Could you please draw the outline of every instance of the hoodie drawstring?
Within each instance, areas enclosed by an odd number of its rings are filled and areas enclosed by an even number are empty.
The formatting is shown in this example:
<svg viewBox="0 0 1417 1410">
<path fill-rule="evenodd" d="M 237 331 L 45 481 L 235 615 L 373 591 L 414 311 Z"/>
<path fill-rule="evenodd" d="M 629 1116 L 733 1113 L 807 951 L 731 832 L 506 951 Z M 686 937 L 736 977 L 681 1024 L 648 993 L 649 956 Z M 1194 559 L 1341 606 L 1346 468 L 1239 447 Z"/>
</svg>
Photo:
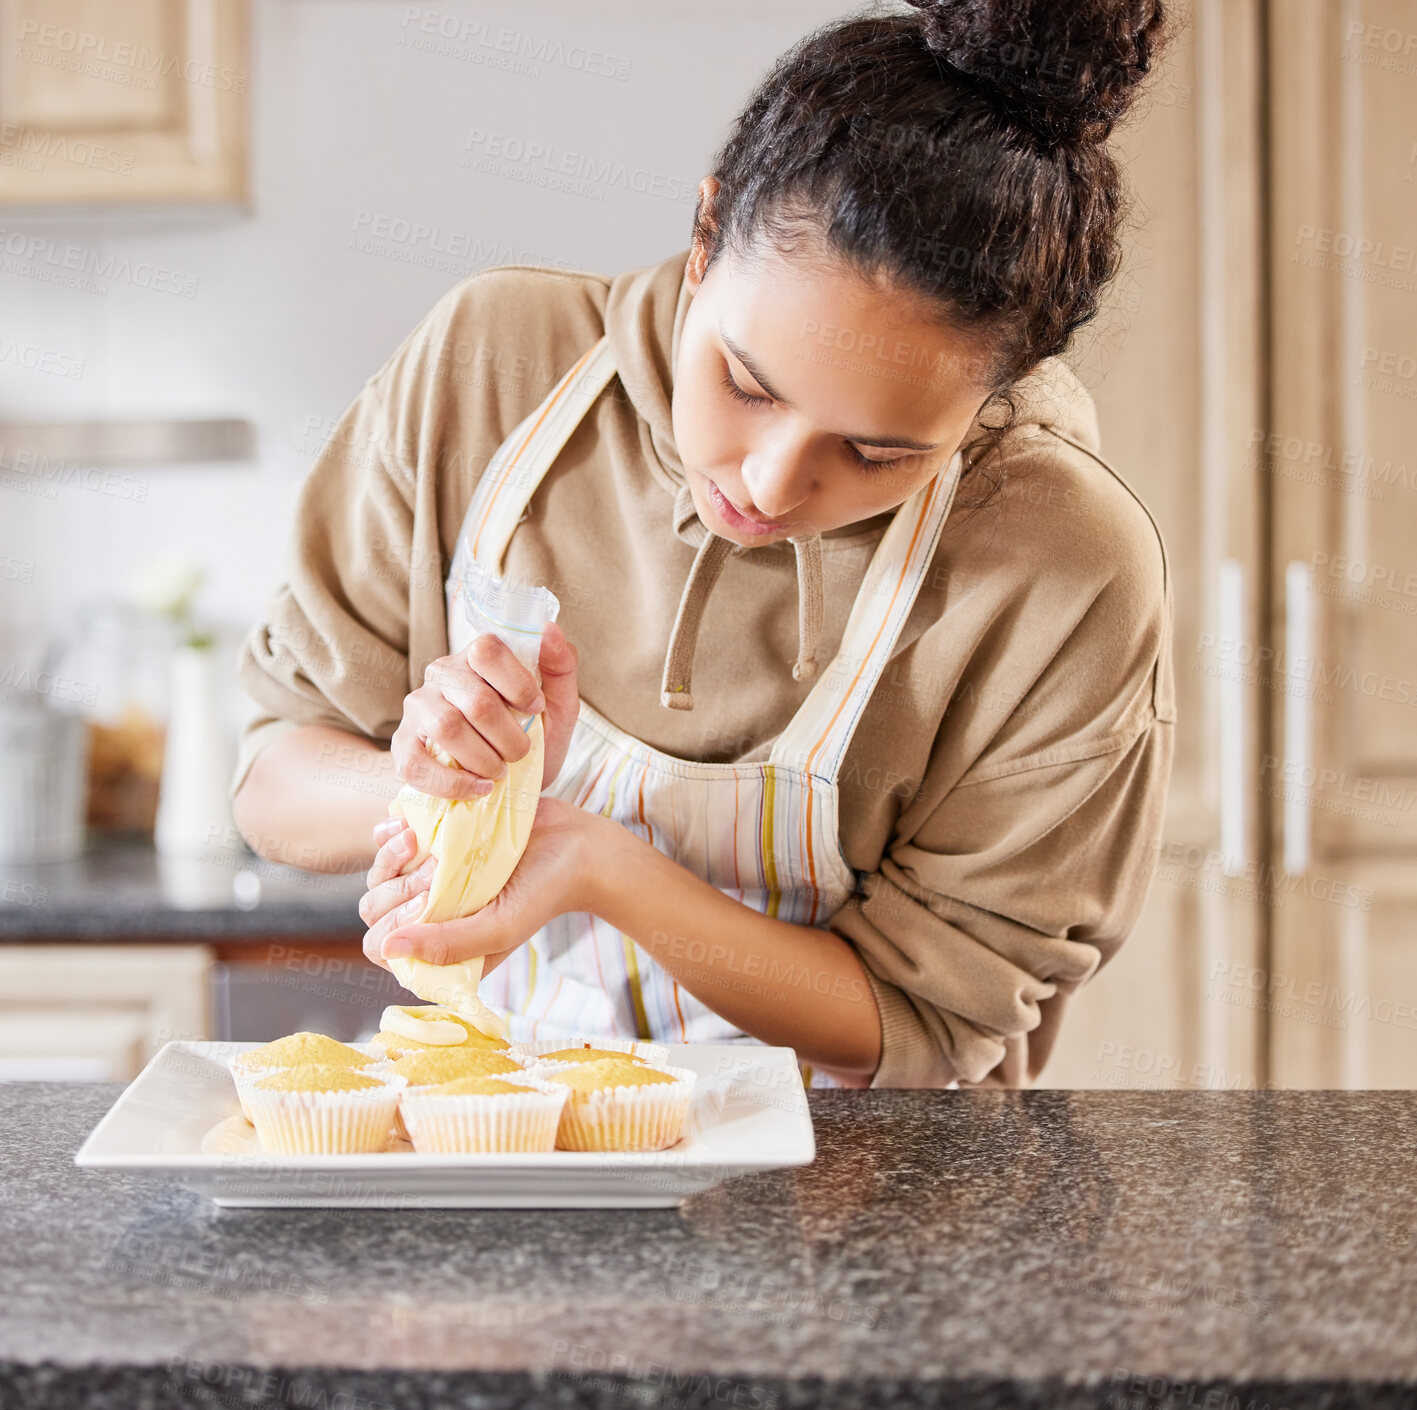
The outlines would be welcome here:
<svg viewBox="0 0 1417 1410">
<path fill-rule="evenodd" d="M 663 668 L 660 701 L 665 707 L 686 710 L 694 708 L 690 689 L 693 659 L 699 630 L 709 594 L 736 544 L 704 529 L 676 613 Z M 798 586 L 798 654 L 791 671 L 795 681 L 811 680 L 817 672 L 816 650 L 821 634 L 823 619 L 822 557 L 819 533 L 792 537 Z"/>
<path fill-rule="evenodd" d="M 699 544 L 676 614 L 665 659 L 662 677 L 660 703 L 669 708 L 688 710 L 694 708 L 690 689 L 693 656 L 699 628 L 708 595 L 734 545 L 730 541 L 709 532 Z"/>
<path fill-rule="evenodd" d="M 816 649 L 820 639 L 823 620 L 822 553 L 819 533 L 791 538 L 795 553 L 798 584 L 798 655 L 792 669 L 794 681 L 812 680 L 817 671 Z"/>
</svg>

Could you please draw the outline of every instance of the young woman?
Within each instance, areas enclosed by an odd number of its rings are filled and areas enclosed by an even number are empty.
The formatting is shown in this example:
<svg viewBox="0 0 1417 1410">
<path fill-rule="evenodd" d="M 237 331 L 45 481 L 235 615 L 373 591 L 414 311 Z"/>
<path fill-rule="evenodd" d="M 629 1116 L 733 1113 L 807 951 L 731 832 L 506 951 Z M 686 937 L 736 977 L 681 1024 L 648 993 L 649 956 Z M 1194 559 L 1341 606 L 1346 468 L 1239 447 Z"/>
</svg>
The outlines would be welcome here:
<svg viewBox="0 0 1417 1410">
<path fill-rule="evenodd" d="M 1022 1084 L 1039 1074 L 1068 996 L 1118 949 L 1141 912 L 1159 837 L 1172 757 L 1171 587 L 1158 527 L 1101 453 L 1092 401 L 1059 357 L 1116 269 L 1122 185 L 1105 143 L 1148 69 L 1163 23 L 1160 0 L 912 0 L 912 9 L 832 23 L 784 55 L 753 96 L 700 188 L 689 250 L 614 278 L 518 266 L 487 270 L 450 289 L 360 393 L 317 460 L 301 495 L 291 575 L 244 646 L 240 678 L 265 711 L 248 729 L 232 788 L 238 823 L 260 852 L 326 871 L 370 867 L 362 910 L 370 958 L 487 959 L 483 994 L 522 1036 L 579 1032 L 792 1045 L 817 1081 L 851 1085 Z M 474 917 L 417 925 L 432 866 L 406 873 L 412 833 L 385 810 L 403 780 L 441 797 L 470 798 L 528 747 L 516 714 L 545 710 L 546 781 L 528 848 L 504 892 Z M 450 592 L 461 554 L 559 595 L 560 619 L 544 633 L 539 683 L 494 636 L 471 636 Z M 432 760 L 429 741 L 457 759 L 458 770 Z"/>
</svg>

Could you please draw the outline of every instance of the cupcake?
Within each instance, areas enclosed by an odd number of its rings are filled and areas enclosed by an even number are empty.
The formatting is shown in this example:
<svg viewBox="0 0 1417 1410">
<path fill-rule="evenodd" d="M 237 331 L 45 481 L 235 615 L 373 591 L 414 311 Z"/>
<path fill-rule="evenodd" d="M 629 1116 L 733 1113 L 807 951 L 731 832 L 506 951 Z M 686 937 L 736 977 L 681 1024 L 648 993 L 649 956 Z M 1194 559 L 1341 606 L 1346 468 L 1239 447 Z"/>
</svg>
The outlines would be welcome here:
<svg viewBox="0 0 1417 1410">
<path fill-rule="evenodd" d="M 384 1010 L 379 1031 L 370 1042 L 381 1055 L 394 1059 L 413 1053 L 456 1047 L 479 1048 L 503 1053 L 511 1047 L 505 1039 L 485 1033 L 452 1011 L 436 1005 L 411 1006 L 391 1005 Z"/>
<path fill-rule="evenodd" d="M 634 1053 L 625 1053 L 586 1046 L 559 1049 L 539 1055 L 538 1060 L 550 1064 L 574 1064 L 608 1060 L 619 1060 L 642 1064 L 644 1060 Z"/>
<path fill-rule="evenodd" d="M 565 1085 L 570 1091 L 558 1128 L 556 1144 L 559 1149 L 589 1151 L 651 1151 L 665 1149 L 680 1140 L 684 1132 L 694 1081 L 693 1071 L 676 1067 L 655 1067 L 617 1055 L 611 1058 L 550 1068 L 532 1068 L 533 1075 L 550 1084 Z"/>
<path fill-rule="evenodd" d="M 382 1060 L 320 1033 L 301 1031 L 246 1051 L 231 1059 L 227 1066 L 235 1082 L 243 1114 L 251 1119 L 245 1093 L 255 1082 L 272 1071 L 292 1067 L 314 1065 L 353 1069 L 370 1069 Z"/>
<path fill-rule="evenodd" d="M 346 1066 L 306 1065 L 276 1069 L 265 1074 L 246 1089 L 246 1102 L 263 1151 L 274 1154 L 321 1154 L 377 1152 L 386 1149 L 405 1077 L 390 1073 L 375 1075 Z"/>
<path fill-rule="evenodd" d="M 555 1148 L 559 1120 L 569 1092 L 523 1073 L 519 1076 L 468 1075 L 436 1086 L 405 1089 L 399 1101 L 400 1113 L 417 1154 L 517 1152 L 549 1152 Z"/>
<path fill-rule="evenodd" d="M 410 1086 L 438 1085 L 461 1077 L 498 1075 L 525 1072 L 524 1066 L 505 1053 L 477 1047 L 454 1047 L 450 1048 L 428 1048 L 408 1053 L 392 1062 L 390 1070 L 405 1077 Z"/>
<path fill-rule="evenodd" d="M 568 1044 L 564 1038 L 513 1042 L 511 1050 L 513 1055 L 540 1062 L 551 1063 L 582 1062 L 616 1058 L 632 1057 L 654 1065 L 663 1065 L 669 1060 L 669 1050 L 665 1046 L 643 1040 L 594 1035 L 585 1040 Z"/>
<path fill-rule="evenodd" d="M 391 1064 L 391 1070 L 405 1078 L 410 1088 L 436 1086 L 460 1078 L 477 1076 L 492 1077 L 510 1073 L 523 1074 L 526 1068 L 506 1054 L 492 1049 L 470 1046 L 441 1048 L 425 1047 L 418 1051 L 406 1053 Z M 410 1138 L 401 1110 L 395 1121 L 395 1132 L 402 1139 Z"/>
</svg>

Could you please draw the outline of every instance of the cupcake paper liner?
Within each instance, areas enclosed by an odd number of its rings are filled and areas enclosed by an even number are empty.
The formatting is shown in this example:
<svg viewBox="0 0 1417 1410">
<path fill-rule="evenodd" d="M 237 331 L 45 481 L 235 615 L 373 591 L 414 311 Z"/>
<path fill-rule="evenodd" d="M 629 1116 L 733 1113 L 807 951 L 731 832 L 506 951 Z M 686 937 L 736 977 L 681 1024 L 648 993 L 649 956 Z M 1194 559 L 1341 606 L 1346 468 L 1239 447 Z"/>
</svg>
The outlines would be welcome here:
<svg viewBox="0 0 1417 1410">
<path fill-rule="evenodd" d="M 514 1081 L 524 1075 L 534 1061 L 532 1058 L 509 1051 L 498 1050 L 498 1055 L 504 1056 L 520 1065 L 522 1071 L 505 1074 L 495 1073 L 467 1075 L 484 1075 L 500 1078 L 504 1077 Z M 407 1141 L 412 1140 L 403 1116 L 402 1105 L 395 1114 L 394 1133 L 398 1138 Z M 421 1089 L 411 1084 L 407 1090 L 416 1091 Z M 458 1051 L 452 1048 L 448 1051 Z M 438 1084 L 423 1084 L 426 1086 Z"/>
<path fill-rule="evenodd" d="M 248 1121 L 253 1120 L 247 1101 L 246 1093 L 255 1084 L 266 1077 L 287 1069 L 281 1065 L 255 1068 L 243 1066 L 233 1057 L 227 1063 L 228 1070 L 233 1078 L 242 1112 Z M 369 1066 L 350 1070 L 381 1078 L 390 1072 L 390 1063 L 384 1059 L 366 1043 L 354 1043 L 346 1045 L 375 1059 Z"/>
<path fill-rule="evenodd" d="M 379 1087 L 342 1091 L 312 1092 L 270 1091 L 247 1085 L 243 1100 L 264 1152 L 275 1154 L 322 1154 L 383 1152 L 387 1146 L 405 1079 L 397 1073 L 369 1073 L 379 1079 Z"/>
<path fill-rule="evenodd" d="M 552 1151 L 555 1147 L 559 1121 L 570 1090 L 558 1084 L 543 1083 L 530 1074 L 505 1074 L 496 1078 L 527 1089 L 523 1095 L 437 1094 L 434 1087 L 406 1088 L 399 1099 L 399 1115 L 417 1154 L 427 1154 Z"/>
<path fill-rule="evenodd" d="M 557 1129 L 556 1144 L 557 1149 L 584 1151 L 650 1151 L 666 1149 L 679 1141 L 684 1134 L 695 1078 L 693 1070 L 662 1064 L 652 1064 L 655 1070 L 675 1077 L 674 1083 L 643 1086 L 619 1086 L 589 1093 L 580 1101 L 567 1100 Z M 562 1070 L 566 1064 L 548 1064 L 544 1067 Z"/>
</svg>

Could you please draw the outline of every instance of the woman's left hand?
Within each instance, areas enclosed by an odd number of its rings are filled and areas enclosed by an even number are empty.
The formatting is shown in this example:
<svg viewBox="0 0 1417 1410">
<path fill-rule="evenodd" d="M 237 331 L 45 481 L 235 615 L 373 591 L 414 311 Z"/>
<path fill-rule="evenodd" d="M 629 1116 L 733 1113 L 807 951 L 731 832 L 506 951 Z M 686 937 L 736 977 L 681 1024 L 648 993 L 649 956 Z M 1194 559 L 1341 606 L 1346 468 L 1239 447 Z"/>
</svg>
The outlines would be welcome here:
<svg viewBox="0 0 1417 1410">
<path fill-rule="evenodd" d="M 415 918 L 425 903 L 435 864 L 430 860 L 412 876 L 400 876 L 376 883 L 373 871 L 359 913 L 370 927 L 363 941 L 367 958 L 388 968 L 388 960 L 405 954 L 438 966 L 484 956 L 486 974 L 558 914 L 590 909 L 594 872 L 592 859 L 594 828 L 605 821 L 555 796 L 540 796 L 527 847 L 502 891 L 478 912 L 460 919 L 420 925 Z"/>
</svg>

